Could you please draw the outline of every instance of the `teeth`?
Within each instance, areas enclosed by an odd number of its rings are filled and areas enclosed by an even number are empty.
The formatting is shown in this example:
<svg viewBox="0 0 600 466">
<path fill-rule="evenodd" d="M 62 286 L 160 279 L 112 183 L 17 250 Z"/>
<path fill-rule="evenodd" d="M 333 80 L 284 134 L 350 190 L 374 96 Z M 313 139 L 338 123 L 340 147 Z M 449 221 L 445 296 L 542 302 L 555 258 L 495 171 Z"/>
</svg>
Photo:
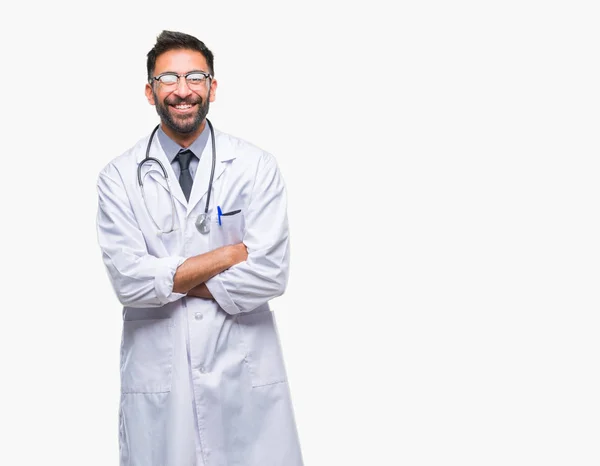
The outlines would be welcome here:
<svg viewBox="0 0 600 466">
<path fill-rule="evenodd" d="M 176 105 L 175 107 L 178 109 L 184 109 L 191 108 L 192 105 L 190 104 L 184 104 L 180 105 Z"/>
</svg>

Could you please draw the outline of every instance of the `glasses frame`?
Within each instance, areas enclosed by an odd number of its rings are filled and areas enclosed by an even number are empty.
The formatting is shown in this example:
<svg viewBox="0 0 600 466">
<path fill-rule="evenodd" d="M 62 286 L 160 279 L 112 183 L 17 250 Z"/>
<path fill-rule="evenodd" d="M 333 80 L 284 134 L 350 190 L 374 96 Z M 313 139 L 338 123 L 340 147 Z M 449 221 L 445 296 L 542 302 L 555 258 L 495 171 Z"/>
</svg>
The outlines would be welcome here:
<svg viewBox="0 0 600 466">
<path fill-rule="evenodd" d="M 205 79 L 206 79 L 212 82 L 213 76 L 206 72 L 199 70 L 194 70 L 181 75 L 174 72 L 167 71 L 160 74 L 156 76 L 152 77 L 150 82 L 155 81 L 164 86 L 169 86 L 169 84 L 162 83 L 160 80 L 162 76 L 168 75 L 177 77 L 177 82 L 172 84 L 179 87 L 179 78 L 186 78 L 186 84 L 190 87 L 190 83 L 187 81 L 187 77 L 192 74 L 200 74 L 204 75 Z"/>
</svg>

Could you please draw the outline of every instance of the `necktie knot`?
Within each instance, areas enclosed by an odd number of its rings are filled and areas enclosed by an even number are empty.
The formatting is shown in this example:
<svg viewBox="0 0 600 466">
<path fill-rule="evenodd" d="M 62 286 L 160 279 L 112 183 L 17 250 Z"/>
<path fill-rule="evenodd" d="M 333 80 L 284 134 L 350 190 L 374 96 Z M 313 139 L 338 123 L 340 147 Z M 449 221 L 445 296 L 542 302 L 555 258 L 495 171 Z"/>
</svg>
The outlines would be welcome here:
<svg viewBox="0 0 600 466">
<path fill-rule="evenodd" d="M 192 151 L 188 149 L 184 149 L 179 152 L 177 156 L 182 171 L 187 169 L 188 171 L 191 160 L 194 155 Z"/>
</svg>

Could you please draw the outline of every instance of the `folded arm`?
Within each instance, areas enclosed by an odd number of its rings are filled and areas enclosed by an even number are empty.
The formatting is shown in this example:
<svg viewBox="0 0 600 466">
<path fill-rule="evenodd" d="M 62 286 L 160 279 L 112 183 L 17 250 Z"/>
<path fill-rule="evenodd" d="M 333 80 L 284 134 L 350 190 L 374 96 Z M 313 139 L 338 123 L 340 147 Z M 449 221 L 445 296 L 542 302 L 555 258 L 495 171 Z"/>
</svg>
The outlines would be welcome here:
<svg viewBox="0 0 600 466">
<path fill-rule="evenodd" d="M 209 252 L 188 258 L 178 268 L 174 276 L 173 283 L 173 291 L 179 293 L 188 293 L 195 289 L 194 295 L 202 290 L 206 289 L 204 282 L 234 265 L 246 259 L 248 255 L 246 247 L 243 243 L 221 247 Z"/>
<path fill-rule="evenodd" d="M 247 259 L 214 276 L 206 281 L 206 290 L 228 314 L 233 314 L 251 311 L 272 299 L 283 294 L 287 285 L 289 270 L 289 236 L 287 214 L 287 201 L 285 185 L 275 160 L 270 154 L 264 154 L 258 165 L 249 205 L 244 213 L 245 229 L 242 240 L 248 251 Z M 204 289 L 198 289 L 197 293 L 202 293 Z"/>
</svg>

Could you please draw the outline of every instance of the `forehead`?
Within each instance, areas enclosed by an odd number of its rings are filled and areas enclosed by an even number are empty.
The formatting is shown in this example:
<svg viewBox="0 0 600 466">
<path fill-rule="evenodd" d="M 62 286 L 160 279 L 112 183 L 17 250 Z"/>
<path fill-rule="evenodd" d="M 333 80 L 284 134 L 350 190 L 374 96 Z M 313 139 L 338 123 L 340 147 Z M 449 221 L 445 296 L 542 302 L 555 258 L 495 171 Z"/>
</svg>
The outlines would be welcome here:
<svg viewBox="0 0 600 466">
<path fill-rule="evenodd" d="M 175 49 L 163 53 L 158 56 L 156 60 L 154 72 L 155 75 L 168 71 L 176 72 L 181 74 L 189 71 L 196 70 L 208 71 L 208 66 L 205 58 L 200 52 L 186 49 Z"/>
</svg>

